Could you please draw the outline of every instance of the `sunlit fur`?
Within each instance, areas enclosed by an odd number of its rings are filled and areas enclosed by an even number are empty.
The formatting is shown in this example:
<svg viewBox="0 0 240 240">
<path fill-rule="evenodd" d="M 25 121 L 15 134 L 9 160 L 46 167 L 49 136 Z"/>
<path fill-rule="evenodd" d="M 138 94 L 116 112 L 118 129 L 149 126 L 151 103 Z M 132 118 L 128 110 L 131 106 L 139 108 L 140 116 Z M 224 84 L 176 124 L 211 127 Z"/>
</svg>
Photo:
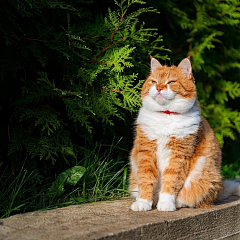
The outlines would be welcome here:
<svg viewBox="0 0 240 240">
<path fill-rule="evenodd" d="M 155 59 L 151 60 L 152 70 L 142 87 L 141 95 L 143 104 L 138 116 L 136 123 L 136 134 L 133 147 L 130 158 L 131 162 L 130 183 L 129 189 L 133 196 L 136 197 L 136 201 L 132 204 L 131 209 L 135 211 L 146 211 L 152 209 L 152 205 L 156 205 L 158 210 L 163 211 L 174 211 L 178 208 L 185 207 L 207 207 L 211 206 L 218 196 L 222 189 L 223 184 L 220 172 L 221 160 L 221 150 L 212 130 L 206 119 L 202 117 L 198 101 L 197 100 L 196 88 L 192 74 L 190 61 L 186 58 L 178 66 L 164 67 Z M 233 193 L 239 191 L 235 185 Z M 225 196 L 222 192 L 221 195 L 227 197 L 230 193 Z M 165 111 L 171 112 L 168 115 Z"/>
</svg>

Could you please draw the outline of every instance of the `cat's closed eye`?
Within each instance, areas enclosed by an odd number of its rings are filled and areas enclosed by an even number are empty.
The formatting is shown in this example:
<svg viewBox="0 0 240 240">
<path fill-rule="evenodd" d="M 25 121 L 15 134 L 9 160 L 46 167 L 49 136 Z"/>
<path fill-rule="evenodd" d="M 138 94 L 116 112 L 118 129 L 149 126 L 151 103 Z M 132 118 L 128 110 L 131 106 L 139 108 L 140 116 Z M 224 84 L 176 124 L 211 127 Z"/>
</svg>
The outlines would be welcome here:
<svg viewBox="0 0 240 240">
<path fill-rule="evenodd" d="M 157 84 L 157 81 L 153 80 L 152 79 L 152 84 Z"/>
<path fill-rule="evenodd" d="M 170 81 L 166 84 L 173 84 L 177 81 Z"/>
</svg>

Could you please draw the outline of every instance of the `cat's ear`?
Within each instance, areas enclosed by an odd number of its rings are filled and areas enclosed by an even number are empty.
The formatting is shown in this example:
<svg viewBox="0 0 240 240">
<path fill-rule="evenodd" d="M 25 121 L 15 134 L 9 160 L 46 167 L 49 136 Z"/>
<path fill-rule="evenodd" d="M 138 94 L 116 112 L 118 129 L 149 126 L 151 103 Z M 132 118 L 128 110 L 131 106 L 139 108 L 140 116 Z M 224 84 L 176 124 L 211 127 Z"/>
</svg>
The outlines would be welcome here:
<svg viewBox="0 0 240 240">
<path fill-rule="evenodd" d="M 190 56 L 182 60 L 178 66 L 178 69 L 179 67 L 184 74 L 185 74 L 188 79 L 192 79 L 193 77 L 192 72 L 192 68 L 190 60 Z"/>
<path fill-rule="evenodd" d="M 151 63 L 151 72 L 155 71 L 157 68 L 162 67 L 162 66 L 157 59 L 156 59 L 151 56 L 150 55 Z"/>
</svg>

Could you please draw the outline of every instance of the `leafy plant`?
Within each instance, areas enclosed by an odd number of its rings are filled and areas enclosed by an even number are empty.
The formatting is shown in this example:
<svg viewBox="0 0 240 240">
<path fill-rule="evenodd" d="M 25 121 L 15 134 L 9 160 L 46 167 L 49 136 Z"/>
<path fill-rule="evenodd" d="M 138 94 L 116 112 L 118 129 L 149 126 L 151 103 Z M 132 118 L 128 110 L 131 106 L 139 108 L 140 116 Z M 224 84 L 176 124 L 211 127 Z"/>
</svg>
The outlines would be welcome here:
<svg viewBox="0 0 240 240">
<path fill-rule="evenodd" d="M 5 100 L 3 111 L 11 110 L 11 114 L 7 117 L 9 134 L 8 152 L 3 151 L 11 161 L 15 161 L 15 155 L 18 159 L 23 152 L 35 160 L 51 160 L 53 164 L 63 160 L 68 164 L 76 160 L 77 155 L 81 155 L 78 144 L 86 140 L 90 143 L 95 137 L 93 128 L 103 128 L 104 124 L 113 126 L 116 119 L 124 120 L 127 111 L 135 112 L 141 104 L 139 93 L 142 81 L 138 79 L 138 69 L 147 68 L 144 61 L 136 61 L 135 56 L 143 53 L 147 57 L 158 49 L 165 50 L 159 44 L 162 38 L 156 33 L 156 29 L 146 28 L 143 23 L 139 25 L 139 16 L 144 13 L 152 13 L 157 12 L 152 7 L 129 9 L 134 5 L 138 4 L 143 5 L 145 1 L 133 0 L 127 1 L 123 0 L 115 2 L 114 10 L 108 7 L 108 11 L 93 18 L 93 14 L 86 4 L 94 2 L 81 0 L 67 3 L 63 2 L 56 3 L 43 0 L 36 2 L 26 2 L 19 5 L 18 1 L 14 1 L 1 3 L 3 9 L 15 18 L 11 35 L 2 29 L 5 41 L 2 51 L 6 49 L 10 52 L 14 50 L 12 57 L 14 61 L 9 62 L 7 53 L 3 54 L 4 62 L 9 67 L 3 65 L 0 72 L 0 76 L 3 80 L 1 89 Z M 166 55 L 160 57 L 166 60 Z M 17 88 L 11 88 L 13 84 Z"/>
<path fill-rule="evenodd" d="M 229 138 L 235 140 L 240 132 L 240 122 L 239 107 L 240 87 L 239 82 L 240 66 L 239 62 L 240 58 L 240 51 L 238 42 L 240 41 L 239 35 L 240 31 L 239 25 L 240 17 L 240 6 L 239 1 L 235 0 L 225 1 L 217 1 L 211 0 L 203 1 L 199 0 L 191 1 L 160 1 L 150 0 L 148 3 L 161 10 L 161 14 L 154 18 L 155 26 L 167 18 L 166 24 L 159 28 L 164 37 L 163 39 L 166 46 L 172 50 L 171 57 L 172 61 L 177 62 L 188 55 L 191 55 L 191 60 L 198 90 L 198 96 L 202 109 L 202 113 L 209 121 L 214 130 L 219 143 L 223 146 L 224 142 Z"/>
<path fill-rule="evenodd" d="M 77 165 L 64 171 L 54 178 L 42 179 L 38 180 L 39 174 L 27 171 L 25 165 L 19 174 L 13 179 L 10 177 L 6 178 L 7 168 L 0 177 L 2 187 L 0 193 L 1 208 L 0 213 L 0 218 L 7 217 L 16 213 L 36 210 L 67 206 L 71 204 L 79 204 L 109 199 L 116 199 L 128 195 L 127 186 L 127 181 L 128 165 L 126 157 L 114 157 L 114 153 L 117 151 L 125 151 L 119 147 L 119 142 L 110 145 L 98 144 L 88 150 L 84 149 L 85 153 L 85 157 L 79 162 L 85 166 L 85 167 Z M 0 165 L 0 170 L 2 169 Z"/>
<path fill-rule="evenodd" d="M 60 174 L 58 176 L 49 189 L 49 190 L 46 195 L 46 197 L 53 199 L 56 197 L 58 197 L 64 193 L 65 189 L 64 189 L 66 185 L 68 185 L 75 186 L 79 181 L 84 174 L 86 170 L 84 167 L 80 166 L 75 166 L 71 168 L 66 170 Z"/>
<path fill-rule="evenodd" d="M 222 167 L 222 174 L 224 179 L 233 179 L 240 176 L 240 166 L 239 168 L 240 159 L 237 159 L 234 163 L 226 164 L 225 163 Z"/>
<path fill-rule="evenodd" d="M 112 198 L 124 195 L 128 193 L 127 188 L 127 182 L 128 164 L 125 157 L 118 157 L 117 159 L 113 158 L 115 152 L 124 150 L 118 147 L 120 140 L 115 144 L 109 145 L 97 144 L 92 151 L 86 151 L 85 156 L 83 160 L 83 165 L 86 169 L 86 172 L 83 178 L 83 183 L 82 187 L 83 189 L 82 193 L 84 198 L 89 199 L 92 201 L 102 200 L 108 198 Z M 107 151 L 103 151 L 104 148 Z"/>
<path fill-rule="evenodd" d="M 0 30 L 2 34 L 0 49 L 2 60 L 0 68 L 1 116 L 0 129 L 2 130 L 0 154 L 0 158 L 3 163 L 1 168 L 6 169 L 2 178 L 6 181 L 3 185 L 3 195 L 11 200 L 12 204 L 3 203 L 5 217 L 12 212 L 25 211 L 64 204 L 78 197 L 77 202 L 90 201 L 81 195 L 81 191 L 89 192 L 89 183 L 85 180 L 89 177 L 96 181 L 91 199 L 100 199 L 99 194 L 101 190 L 102 199 L 111 192 L 111 185 L 117 186 L 123 181 L 118 177 L 124 173 L 124 190 L 126 186 L 127 168 L 115 169 L 119 163 L 114 164 L 114 158 L 105 160 L 95 171 L 96 175 L 92 176 L 89 171 L 98 166 L 97 157 L 93 165 L 87 167 L 85 173 L 83 168 L 78 164 L 88 150 L 85 146 L 92 146 L 96 141 L 100 141 L 106 136 L 110 136 L 120 138 L 117 128 L 109 127 L 119 122 L 123 127 L 126 116 L 130 112 L 136 112 L 141 103 L 139 92 L 141 86 L 144 69 L 148 70 L 148 66 L 140 56 L 144 55 L 148 59 L 150 54 L 158 51 L 157 55 L 163 59 L 168 57 L 162 54 L 165 49 L 161 44 L 162 37 L 157 33 L 157 29 L 147 28 L 144 23 L 139 21 L 141 14 L 157 12 L 151 7 L 142 7 L 146 2 L 137 0 L 124 0 L 104 2 L 83 0 L 69 1 L 27 1 L 20 2 L 15 0 L 0 2 Z M 116 172 L 111 175 L 108 169 L 112 169 L 111 164 Z M 31 192 L 28 197 L 20 191 Z M 30 179 L 34 183 L 35 189 L 31 188 Z M 8 186 L 15 186 L 13 192 Z M 114 179 L 121 181 L 117 184 Z M 81 188 L 81 181 L 85 182 Z M 98 12 L 93 11 L 97 8 Z"/>
</svg>

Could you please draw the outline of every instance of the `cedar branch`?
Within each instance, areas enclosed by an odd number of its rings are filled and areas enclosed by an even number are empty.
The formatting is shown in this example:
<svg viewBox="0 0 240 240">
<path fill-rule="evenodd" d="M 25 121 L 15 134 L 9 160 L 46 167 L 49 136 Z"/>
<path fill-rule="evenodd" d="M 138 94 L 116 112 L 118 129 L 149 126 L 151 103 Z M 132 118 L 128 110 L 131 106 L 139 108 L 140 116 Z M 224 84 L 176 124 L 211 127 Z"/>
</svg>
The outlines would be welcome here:
<svg viewBox="0 0 240 240">
<path fill-rule="evenodd" d="M 109 46 L 108 46 L 114 37 L 114 36 L 118 30 L 120 28 L 118 27 L 116 28 L 115 29 L 110 38 L 104 47 L 96 56 L 97 57 L 103 52 L 105 51 L 112 46 L 118 43 L 120 42 L 118 40 L 116 43 L 112 44 Z M 123 13 L 121 16 L 120 23 L 119 27 L 121 25 L 124 15 Z M 123 40 L 125 40 L 124 36 L 122 39 Z"/>
<path fill-rule="evenodd" d="M 35 39 L 24 37 L 20 37 L 20 39 L 24 39 L 32 41 L 46 42 L 49 42 L 47 40 Z"/>
<path fill-rule="evenodd" d="M 112 89 L 108 89 L 107 87 L 103 87 L 101 88 L 109 91 L 112 91 L 117 93 L 121 93 L 121 94 L 126 90 L 117 91 L 119 90 Z"/>
</svg>

